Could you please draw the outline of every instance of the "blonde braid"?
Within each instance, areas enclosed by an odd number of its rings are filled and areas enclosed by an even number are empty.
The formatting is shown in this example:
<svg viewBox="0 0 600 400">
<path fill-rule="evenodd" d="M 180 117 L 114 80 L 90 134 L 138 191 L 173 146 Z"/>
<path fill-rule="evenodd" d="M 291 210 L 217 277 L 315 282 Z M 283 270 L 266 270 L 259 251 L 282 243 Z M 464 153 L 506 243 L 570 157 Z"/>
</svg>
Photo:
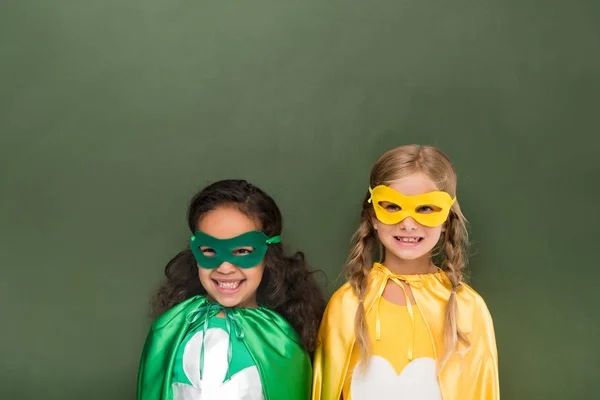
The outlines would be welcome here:
<svg viewBox="0 0 600 400">
<path fill-rule="evenodd" d="M 367 284 L 369 271 L 372 265 L 376 241 L 374 233 L 369 221 L 368 212 L 365 210 L 361 219 L 361 223 L 352 240 L 353 244 L 346 266 L 346 271 L 349 277 L 349 282 L 358 298 L 358 306 L 355 315 L 355 335 L 361 351 L 361 359 L 365 362 L 368 358 L 370 347 L 370 342 L 368 336 L 368 331 L 366 322 L 365 311 L 363 302 L 368 288 Z"/>
<path fill-rule="evenodd" d="M 445 233 L 443 249 L 444 257 L 442 266 L 451 282 L 452 286 L 452 291 L 445 309 L 444 322 L 444 337 L 445 351 L 443 356 L 439 363 L 439 370 L 443 369 L 453 354 L 457 349 L 459 342 L 467 347 L 471 344 L 465 334 L 459 330 L 457 323 L 458 316 L 457 297 L 457 292 L 461 287 L 464 279 L 463 270 L 466 266 L 466 248 L 468 240 L 468 235 L 465 219 L 456 205 L 457 211 L 451 212 L 447 225 L 447 229 Z"/>
</svg>

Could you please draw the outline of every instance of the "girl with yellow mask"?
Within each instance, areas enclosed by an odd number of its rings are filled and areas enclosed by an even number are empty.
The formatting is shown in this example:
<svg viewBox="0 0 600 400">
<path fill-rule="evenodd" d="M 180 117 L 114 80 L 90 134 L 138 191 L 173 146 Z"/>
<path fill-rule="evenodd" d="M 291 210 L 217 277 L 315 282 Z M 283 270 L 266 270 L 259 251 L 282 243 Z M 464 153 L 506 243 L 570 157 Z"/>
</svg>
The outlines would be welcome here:
<svg viewBox="0 0 600 400">
<path fill-rule="evenodd" d="M 499 400 L 497 351 L 492 319 L 483 299 L 462 280 L 467 261 L 466 248 L 468 243 L 467 222 L 456 199 L 456 171 L 447 157 L 437 148 L 426 146 L 408 145 L 389 150 L 377 160 L 371 171 L 369 189 L 363 201 L 360 226 L 355 234 L 346 269 L 349 279 L 331 298 L 321 324 L 317 348 L 314 355 L 313 400 L 379 400 L 396 399 L 419 400 Z M 382 262 L 372 262 L 377 252 Z"/>
</svg>

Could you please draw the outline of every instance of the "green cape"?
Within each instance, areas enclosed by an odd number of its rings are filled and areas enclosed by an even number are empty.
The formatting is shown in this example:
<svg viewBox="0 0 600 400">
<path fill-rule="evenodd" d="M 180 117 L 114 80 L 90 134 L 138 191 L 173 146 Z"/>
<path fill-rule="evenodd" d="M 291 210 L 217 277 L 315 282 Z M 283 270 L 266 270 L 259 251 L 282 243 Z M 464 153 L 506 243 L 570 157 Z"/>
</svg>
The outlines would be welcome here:
<svg viewBox="0 0 600 400">
<path fill-rule="evenodd" d="M 312 371 L 309 355 L 302 349 L 298 335 L 286 320 L 275 312 L 263 307 L 251 309 L 243 308 L 226 309 L 233 315 L 243 334 L 243 340 L 255 362 L 260 376 L 266 400 L 306 400 L 310 398 Z M 175 306 L 154 321 L 152 325 L 144 346 L 139 367 L 137 393 L 137 400 L 173 400 L 172 379 L 174 363 L 178 348 L 191 326 L 187 315 L 210 304 L 204 296 L 195 296 Z M 195 321 L 202 323 L 207 317 L 206 312 Z"/>
</svg>

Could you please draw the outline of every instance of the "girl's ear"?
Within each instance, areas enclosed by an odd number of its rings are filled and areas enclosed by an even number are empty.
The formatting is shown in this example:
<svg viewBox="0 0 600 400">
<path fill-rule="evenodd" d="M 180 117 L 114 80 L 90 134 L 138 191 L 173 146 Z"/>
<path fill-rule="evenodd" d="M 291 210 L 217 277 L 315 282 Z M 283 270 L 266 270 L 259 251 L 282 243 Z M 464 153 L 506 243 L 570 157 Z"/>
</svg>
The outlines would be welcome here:
<svg viewBox="0 0 600 400">
<path fill-rule="evenodd" d="M 378 229 L 378 225 L 377 225 L 379 221 L 374 217 L 371 217 L 371 224 L 376 231 Z"/>
<path fill-rule="evenodd" d="M 446 232 L 447 228 L 447 222 L 446 222 L 442 225 L 441 232 Z"/>
</svg>

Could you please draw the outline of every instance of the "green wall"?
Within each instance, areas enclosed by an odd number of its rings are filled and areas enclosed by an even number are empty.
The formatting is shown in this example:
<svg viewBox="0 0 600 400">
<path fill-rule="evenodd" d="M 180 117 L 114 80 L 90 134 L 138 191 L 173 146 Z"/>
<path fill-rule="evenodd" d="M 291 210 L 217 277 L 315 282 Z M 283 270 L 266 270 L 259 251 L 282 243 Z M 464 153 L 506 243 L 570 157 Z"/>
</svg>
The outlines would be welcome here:
<svg viewBox="0 0 600 400">
<path fill-rule="evenodd" d="M 328 274 L 327 294 L 335 290 L 373 161 L 387 148 L 412 142 L 437 145 L 454 160 L 459 173 L 459 199 L 473 229 L 472 285 L 484 296 L 495 320 L 500 359 L 501 384 L 503 399 L 591 399 L 600 373 L 598 262 L 593 252 L 598 240 L 598 197 L 600 104 L 600 4 L 597 0 L 453 0 L 166 1 L 162 0 L 3 0 L 0 4 L 0 282 L 0 399 L 133 399 L 139 354 L 149 323 L 147 306 L 168 259 L 187 244 L 186 203 L 196 190 L 214 180 L 232 177 L 249 179 L 275 197 L 286 217 L 285 241 L 290 249 L 304 249 L 311 263 Z"/>
</svg>

